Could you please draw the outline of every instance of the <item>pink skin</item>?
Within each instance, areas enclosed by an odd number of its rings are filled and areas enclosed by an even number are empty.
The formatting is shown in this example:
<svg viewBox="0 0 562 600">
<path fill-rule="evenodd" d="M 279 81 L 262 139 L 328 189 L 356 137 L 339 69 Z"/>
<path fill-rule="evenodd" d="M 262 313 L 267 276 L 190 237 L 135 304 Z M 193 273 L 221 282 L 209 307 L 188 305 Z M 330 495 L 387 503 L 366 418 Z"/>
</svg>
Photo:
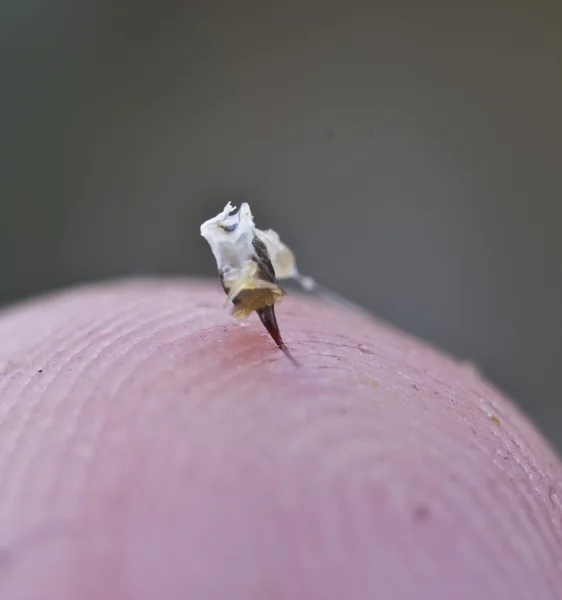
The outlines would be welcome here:
<svg viewBox="0 0 562 600">
<path fill-rule="evenodd" d="M 0 596 L 3 600 L 132 599 L 327 600 L 356 599 L 557 600 L 562 592 L 562 466 L 554 453 L 521 412 L 478 375 L 415 339 L 344 309 L 293 296 L 283 301 L 276 312 L 284 339 L 302 368 L 296 369 L 271 341 L 255 316 L 243 328 L 224 311 L 220 286 L 183 281 L 137 281 L 81 288 L 14 307 L 0 315 Z"/>
</svg>

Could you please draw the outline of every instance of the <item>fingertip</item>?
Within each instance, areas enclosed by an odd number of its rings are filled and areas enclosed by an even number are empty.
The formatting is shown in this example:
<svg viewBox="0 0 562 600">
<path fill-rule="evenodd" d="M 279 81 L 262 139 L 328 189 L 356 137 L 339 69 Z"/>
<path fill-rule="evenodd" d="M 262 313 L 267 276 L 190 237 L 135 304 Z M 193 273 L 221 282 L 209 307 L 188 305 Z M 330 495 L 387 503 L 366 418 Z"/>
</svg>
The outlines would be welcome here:
<svg viewBox="0 0 562 600">
<path fill-rule="evenodd" d="M 0 572 L 7 598 L 34 595 L 40 582 L 44 598 L 264 597 L 293 598 L 495 598 L 555 600 L 561 583 L 562 512 L 560 504 L 562 472 L 558 458 L 528 420 L 486 381 L 422 342 L 362 315 L 295 295 L 279 304 L 278 317 L 285 341 L 302 368 L 295 369 L 254 318 L 241 328 L 223 309 L 221 292 L 215 285 L 177 280 L 142 280 L 77 289 L 14 308 L 0 316 L 0 406 L 0 530 L 4 540 L 20 540 L 43 524 L 69 519 L 74 525 L 31 544 Z"/>
</svg>

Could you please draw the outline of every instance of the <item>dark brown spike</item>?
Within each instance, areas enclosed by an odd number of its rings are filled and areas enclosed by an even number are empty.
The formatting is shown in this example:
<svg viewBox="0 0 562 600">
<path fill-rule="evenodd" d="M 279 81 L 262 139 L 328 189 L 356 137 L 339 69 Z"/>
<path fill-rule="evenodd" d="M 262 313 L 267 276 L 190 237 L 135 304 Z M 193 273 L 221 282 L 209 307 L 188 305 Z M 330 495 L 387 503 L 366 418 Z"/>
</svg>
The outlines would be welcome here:
<svg viewBox="0 0 562 600">
<path fill-rule="evenodd" d="M 295 366 L 299 366 L 299 365 L 292 355 L 282 339 L 276 317 L 274 307 L 272 304 L 263 308 L 257 309 L 256 311 L 262 323 L 274 341 L 287 357 Z"/>
</svg>

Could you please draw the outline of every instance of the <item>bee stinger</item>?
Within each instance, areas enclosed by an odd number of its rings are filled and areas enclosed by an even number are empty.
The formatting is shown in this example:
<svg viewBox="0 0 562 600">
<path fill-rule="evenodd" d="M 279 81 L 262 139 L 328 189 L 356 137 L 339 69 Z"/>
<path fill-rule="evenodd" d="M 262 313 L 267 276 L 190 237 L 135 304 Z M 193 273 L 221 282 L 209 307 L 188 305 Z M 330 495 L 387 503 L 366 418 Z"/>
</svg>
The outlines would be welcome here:
<svg viewBox="0 0 562 600">
<path fill-rule="evenodd" d="M 201 234 L 209 243 L 217 264 L 222 286 L 227 296 L 227 301 L 233 304 L 232 315 L 243 320 L 255 311 L 275 343 L 294 364 L 298 365 L 283 341 L 276 318 L 274 306 L 286 293 L 279 285 L 279 279 L 296 278 L 306 288 L 306 279 L 299 275 L 296 269 L 294 254 L 280 239 L 278 234 L 272 230 L 262 231 L 255 227 L 253 217 L 248 203 L 243 203 L 238 211 L 229 202 L 221 213 L 201 225 Z"/>
</svg>

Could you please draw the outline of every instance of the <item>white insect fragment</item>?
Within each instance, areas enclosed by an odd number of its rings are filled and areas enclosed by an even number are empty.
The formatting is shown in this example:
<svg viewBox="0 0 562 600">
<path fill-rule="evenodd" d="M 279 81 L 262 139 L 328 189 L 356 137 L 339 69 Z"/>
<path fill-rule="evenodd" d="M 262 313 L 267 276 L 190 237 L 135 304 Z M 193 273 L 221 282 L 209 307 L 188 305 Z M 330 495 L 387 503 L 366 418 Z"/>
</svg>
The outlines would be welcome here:
<svg viewBox="0 0 562 600">
<path fill-rule="evenodd" d="M 219 271 L 226 269 L 243 269 L 244 265 L 254 254 L 253 240 L 255 236 L 265 244 L 271 262 L 277 279 L 298 278 L 294 254 L 280 239 L 279 235 L 271 229 L 264 231 L 257 229 L 254 224 L 254 219 L 248 203 L 242 203 L 239 212 L 229 201 L 223 211 L 213 218 L 206 221 L 201 227 L 201 234 L 208 242 L 215 258 Z"/>
<path fill-rule="evenodd" d="M 241 269 L 246 261 L 251 259 L 253 252 L 252 241 L 255 236 L 255 230 L 253 216 L 247 203 L 243 203 L 239 211 L 228 202 L 223 211 L 215 217 L 208 220 L 201 225 L 201 234 L 208 242 L 215 258 L 219 271 L 230 268 Z"/>
</svg>

